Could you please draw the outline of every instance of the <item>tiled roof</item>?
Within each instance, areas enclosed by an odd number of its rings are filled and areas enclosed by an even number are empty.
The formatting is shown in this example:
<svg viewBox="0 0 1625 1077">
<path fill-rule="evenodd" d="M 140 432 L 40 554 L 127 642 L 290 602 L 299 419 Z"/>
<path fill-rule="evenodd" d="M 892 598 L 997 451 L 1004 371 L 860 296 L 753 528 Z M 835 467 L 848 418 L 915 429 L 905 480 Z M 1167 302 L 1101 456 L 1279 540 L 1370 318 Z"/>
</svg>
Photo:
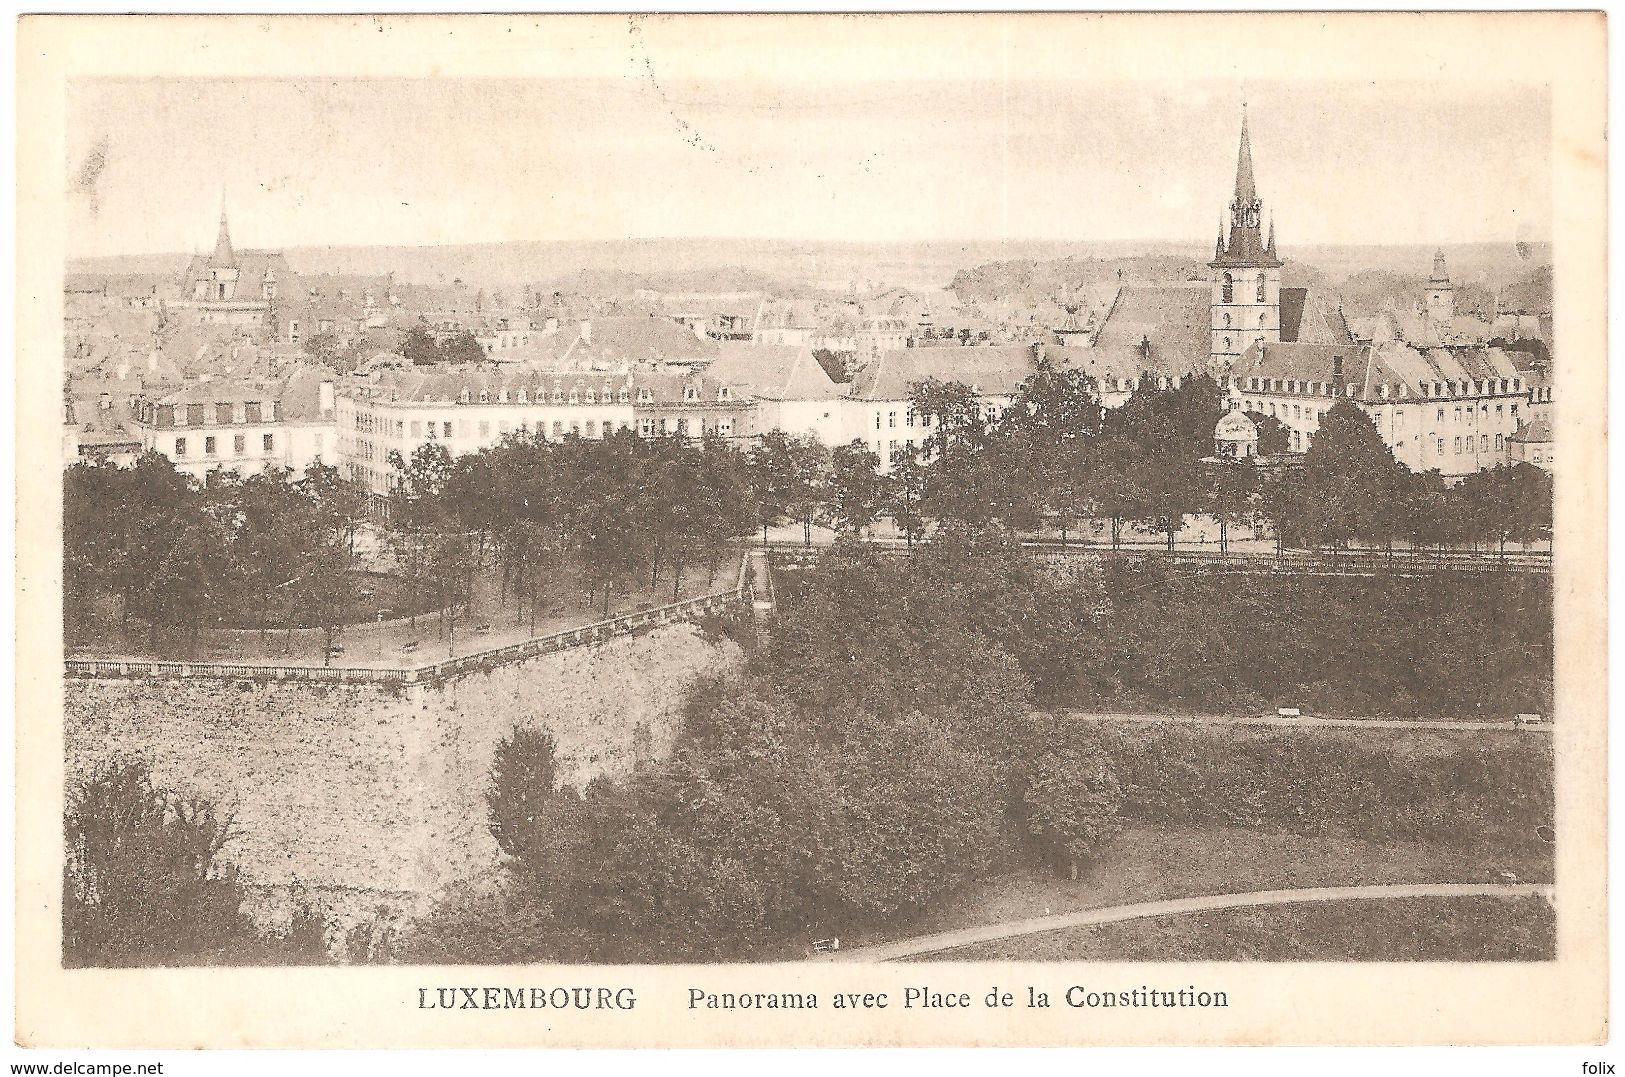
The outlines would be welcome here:
<svg viewBox="0 0 1625 1077">
<path fill-rule="evenodd" d="M 1306 288 L 1282 288 L 1280 292 L 1280 313 L 1281 337 L 1283 341 L 1292 342 L 1335 344 L 1348 346 L 1354 344 L 1354 337 L 1340 309 L 1328 306 Z"/>
<path fill-rule="evenodd" d="M 1536 419 L 1520 423 L 1516 430 L 1511 436 L 1511 440 L 1524 443 L 1550 443 L 1552 439 L 1550 423 L 1544 419 Z"/>
<path fill-rule="evenodd" d="M 1159 286 L 1126 285 L 1121 288 L 1095 337 L 1096 346 L 1136 346 L 1147 340 L 1153 345 L 1152 356 L 1158 373 L 1179 374 L 1205 369 L 1212 351 L 1211 310 L 1211 290 L 1207 284 Z"/>
<path fill-rule="evenodd" d="M 1518 371 L 1502 351 L 1488 348 L 1442 348 L 1418 349 L 1400 340 L 1373 345 L 1346 346 L 1297 342 L 1253 344 L 1234 365 L 1230 375 L 1243 379 L 1255 377 L 1329 384 L 1333 378 L 1333 358 L 1342 357 L 1345 383 L 1353 387 L 1352 397 L 1364 400 L 1382 400 L 1381 386 L 1387 384 L 1395 397 L 1401 385 L 1405 386 L 1407 396 L 1422 397 L 1434 396 L 1433 383 L 1457 385 L 1464 381 L 1496 380 L 1518 376 Z"/>
<path fill-rule="evenodd" d="M 576 341 L 562 357 L 568 362 L 647 363 L 708 359 L 716 355 L 716 342 L 700 337 L 688 328 L 664 316 L 606 317 L 590 319 L 588 332 L 578 335 Z"/>
<path fill-rule="evenodd" d="M 268 274 L 274 274 L 280 296 L 296 295 L 298 280 L 281 252 L 273 251 L 244 250 L 235 252 L 235 267 L 239 271 L 233 299 L 228 302 L 263 302 L 263 284 Z M 191 258 L 181 277 L 181 300 L 191 300 L 193 293 L 193 281 L 209 279 L 211 258 L 197 254 Z"/>
<path fill-rule="evenodd" d="M 719 345 L 719 355 L 706 370 L 713 379 L 737 386 L 754 397 L 778 400 L 826 400 L 840 397 L 844 394 L 806 347 L 724 342 Z"/>
<path fill-rule="evenodd" d="M 858 371 L 851 384 L 849 396 L 854 399 L 877 400 L 906 400 L 917 383 L 931 379 L 956 382 L 977 387 L 983 395 L 1012 395 L 1036 369 L 1035 345 L 1009 345 L 996 347 L 912 348 L 887 350 Z M 1043 344 L 1043 352 L 1065 362 L 1064 349 Z"/>
</svg>

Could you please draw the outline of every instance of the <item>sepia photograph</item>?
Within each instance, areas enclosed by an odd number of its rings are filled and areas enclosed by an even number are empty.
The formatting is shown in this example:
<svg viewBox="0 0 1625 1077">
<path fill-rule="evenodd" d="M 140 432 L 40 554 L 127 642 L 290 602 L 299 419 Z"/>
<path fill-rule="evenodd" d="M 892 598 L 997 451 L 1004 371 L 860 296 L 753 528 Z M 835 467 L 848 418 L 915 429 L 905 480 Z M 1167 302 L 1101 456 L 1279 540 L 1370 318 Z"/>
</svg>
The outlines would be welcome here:
<svg viewBox="0 0 1625 1077">
<path fill-rule="evenodd" d="M 1567 483 L 1602 484 L 1601 435 L 1600 262 L 1565 263 L 1558 233 L 1574 224 L 1557 161 L 1566 100 L 1537 64 L 1494 80 L 1406 65 L 1314 75 L 1312 28 L 1290 72 L 1266 41 L 1242 64 L 1068 65 L 1043 23 L 1087 52 L 1109 31 L 1151 50 L 1286 19 L 1085 18 L 883 16 L 548 16 L 557 68 L 395 74 L 322 48 L 280 69 L 211 70 L 180 58 L 186 38 L 299 46 L 298 19 L 57 20 L 52 43 L 174 41 L 175 60 L 69 67 L 44 177 L 60 232 L 40 252 L 42 350 L 29 356 L 39 437 L 18 474 L 60 507 L 37 557 L 61 652 L 31 665 L 60 701 L 40 734 L 60 763 L 48 796 L 54 975 L 190 970 L 199 984 L 247 969 L 417 970 L 403 1004 L 417 1010 L 481 1009 L 630 1012 L 640 989 L 627 967 L 716 967 L 728 981 L 673 980 L 672 1007 L 692 1013 L 828 1009 L 820 975 L 905 963 L 892 1006 L 926 1010 L 984 1005 L 934 970 L 1023 962 L 1022 999 L 1112 1021 L 1116 1009 L 1226 1010 L 1242 1004 L 1226 967 L 1503 968 L 1509 982 L 1558 970 L 1563 941 L 1600 928 L 1597 890 L 1559 891 L 1558 861 L 1602 857 L 1603 780 L 1570 752 L 1603 736 L 1602 687 L 1559 669 L 1602 671 L 1600 623 L 1561 615 L 1556 590 L 1606 592 L 1602 539 L 1564 526 Z M 427 31 L 405 54 L 430 57 L 430 18 L 341 20 L 327 43 Z M 1416 24 L 1441 45 L 1467 26 L 1505 48 L 1520 35 L 1491 15 Z M 885 66 L 917 29 L 941 62 Z M 465 20 L 505 57 L 500 18 Z M 827 63 L 845 34 L 871 48 Z"/>
</svg>

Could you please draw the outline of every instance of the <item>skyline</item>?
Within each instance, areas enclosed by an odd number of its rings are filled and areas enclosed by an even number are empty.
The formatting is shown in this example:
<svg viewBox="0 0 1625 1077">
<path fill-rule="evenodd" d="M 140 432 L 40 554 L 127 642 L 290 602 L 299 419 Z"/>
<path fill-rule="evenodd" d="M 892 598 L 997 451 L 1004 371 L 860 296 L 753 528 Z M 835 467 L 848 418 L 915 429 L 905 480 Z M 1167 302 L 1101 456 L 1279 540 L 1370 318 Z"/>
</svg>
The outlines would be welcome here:
<svg viewBox="0 0 1625 1077">
<path fill-rule="evenodd" d="M 68 258 L 173 253 L 211 246 L 224 186 L 236 244 L 265 249 L 674 239 L 904 244 L 970 242 L 1210 243 L 1231 194 L 1243 98 L 1247 99 L 1260 192 L 1282 246 L 1492 243 L 1548 239 L 1551 218 L 1549 100 L 1534 87 L 1476 87 L 1447 94 L 1421 84 L 1111 83 L 976 79 L 888 84 L 666 80 L 634 73 L 618 78 L 534 80 L 81 80 L 68 89 Z M 1432 139 L 1394 138 L 1429 123 Z"/>
</svg>

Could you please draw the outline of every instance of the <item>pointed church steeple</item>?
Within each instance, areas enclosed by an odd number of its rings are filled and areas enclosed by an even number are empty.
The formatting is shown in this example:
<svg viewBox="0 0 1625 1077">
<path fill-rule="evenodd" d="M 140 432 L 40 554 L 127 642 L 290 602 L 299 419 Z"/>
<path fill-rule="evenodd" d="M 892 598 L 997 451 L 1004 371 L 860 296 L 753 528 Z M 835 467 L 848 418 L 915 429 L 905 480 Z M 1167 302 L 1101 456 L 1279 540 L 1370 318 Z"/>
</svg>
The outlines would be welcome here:
<svg viewBox="0 0 1625 1077">
<path fill-rule="evenodd" d="M 1276 256 L 1275 226 L 1272 213 L 1270 223 L 1266 248 L 1267 254 L 1272 258 Z"/>
<path fill-rule="evenodd" d="M 222 188 L 221 207 L 216 244 L 210 261 L 211 266 L 224 267 L 230 267 L 235 266 L 235 258 L 229 234 L 229 229 L 226 210 L 224 188 Z"/>
<path fill-rule="evenodd" d="M 1450 282 L 1447 271 L 1443 249 L 1437 249 L 1434 257 L 1432 275 L 1429 283 L 1438 284 L 1449 284 Z"/>
<path fill-rule="evenodd" d="M 1262 203 L 1258 196 L 1251 146 L 1248 116 L 1244 104 L 1238 152 L 1234 193 L 1229 208 L 1230 218 L 1228 240 L 1223 243 L 1212 264 L 1216 266 L 1251 268 L 1272 268 L 1281 265 L 1273 250 L 1273 241 L 1267 244 L 1263 232 Z"/>
<path fill-rule="evenodd" d="M 1234 197 L 1235 201 L 1243 204 L 1252 202 L 1257 199 L 1246 107 L 1243 103 L 1243 112 Z"/>
</svg>

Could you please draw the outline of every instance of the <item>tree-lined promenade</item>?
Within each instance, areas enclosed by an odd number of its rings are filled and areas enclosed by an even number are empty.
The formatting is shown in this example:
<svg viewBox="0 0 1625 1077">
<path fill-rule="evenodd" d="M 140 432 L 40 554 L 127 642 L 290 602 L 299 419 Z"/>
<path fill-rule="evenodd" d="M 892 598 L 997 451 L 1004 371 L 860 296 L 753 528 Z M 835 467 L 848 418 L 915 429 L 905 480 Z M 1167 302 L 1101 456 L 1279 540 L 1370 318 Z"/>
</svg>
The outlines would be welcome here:
<svg viewBox="0 0 1625 1077">
<path fill-rule="evenodd" d="M 440 633 L 455 638 L 475 596 L 488 592 L 534 631 L 559 618 L 605 616 L 620 599 L 669 587 L 672 601 L 700 574 L 711 584 L 730 551 L 757 532 L 765 545 L 774 526 L 793 525 L 810 547 L 815 526 L 857 537 L 887 519 L 908 547 L 929 536 L 996 533 L 1007 537 L 1048 533 L 1069 545 L 1084 528 L 1099 528 L 1102 544 L 1120 550 L 1131 527 L 1155 530 L 1171 553 L 1187 520 L 1213 521 L 1221 554 L 1238 526 L 1273 535 L 1275 549 L 1502 549 L 1550 535 L 1551 478 L 1531 465 L 1500 466 L 1449 485 L 1438 473 L 1413 474 L 1396 461 L 1361 408 L 1341 399 L 1330 408 L 1310 449 L 1299 458 L 1214 459 L 1212 431 L 1226 404 L 1211 378 L 1189 378 L 1173 389 L 1141 392 L 1117 409 L 1102 409 L 1087 375 L 1045 365 L 1025 383 L 1010 408 L 991 422 L 983 401 L 965 384 L 928 381 L 915 385 L 912 404 L 931 432 L 920 451 L 900 454 L 886 471 L 862 441 L 835 447 L 772 430 L 745 450 L 719 438 L 644 438 L 622 431 L 603 439 L 548 440 L 535 432 L 515 432 L 493 447 L 456 458 L 438 441 L 391 459 L 397 481 L 380 516 L 402 585 L 394 613 L 441 610 Z M 64 566 L 69 630 L 111 596 L 126 648 L 140 635 L 156 650 L 164 633 L 195 652 L 199 634 L 231 609 L 240 628 L 325 628 L 329 642 L 342 625 L 370 618 L 354 561 L 355 528 L 374 506 L 332 467 L 315 466 L 302 478 L 275 471 L 196 486 L 150 452 L 129 470 L 95 462 L 66 472 Z M 1280 429 L 1264 420 L 1265 448 L 1279 447 Z"/>
</svg>

